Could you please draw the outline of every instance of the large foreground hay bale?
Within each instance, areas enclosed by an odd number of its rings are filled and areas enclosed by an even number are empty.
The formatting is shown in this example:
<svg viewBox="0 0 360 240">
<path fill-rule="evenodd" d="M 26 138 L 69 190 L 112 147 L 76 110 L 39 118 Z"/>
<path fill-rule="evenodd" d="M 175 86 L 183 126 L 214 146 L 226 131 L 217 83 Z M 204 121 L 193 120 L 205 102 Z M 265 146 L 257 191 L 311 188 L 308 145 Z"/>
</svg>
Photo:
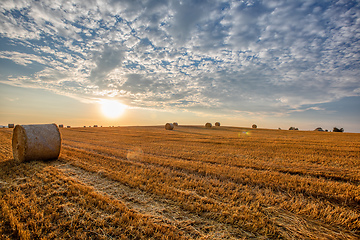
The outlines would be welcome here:
<svg viewBox="0 0 360 240">
<path fill-rule="evenodd" d="M 168 130 L 173 130 L 174 128 L 174 124 L 172 123 L 166 123 L 165 125 L 165 129 Z"/>
<path fill-rule="evenodd" d="M 211 128 L 212 126 L 212 124 L 210 123 L 206 123 L 205 126 L 207 128 Z"/>
<path fill-rule="evenodd" d="M 35 160 L 46 160 L 57 159 L 60 153 L 61 145 L 61 137 L 60 132 L 56 124 L 41 124 L 37 125 L 16 125 L 13 131 L 12 145 L 13 151 L 13 156 L 15 161 L 20 162 Z"/>
</svg>

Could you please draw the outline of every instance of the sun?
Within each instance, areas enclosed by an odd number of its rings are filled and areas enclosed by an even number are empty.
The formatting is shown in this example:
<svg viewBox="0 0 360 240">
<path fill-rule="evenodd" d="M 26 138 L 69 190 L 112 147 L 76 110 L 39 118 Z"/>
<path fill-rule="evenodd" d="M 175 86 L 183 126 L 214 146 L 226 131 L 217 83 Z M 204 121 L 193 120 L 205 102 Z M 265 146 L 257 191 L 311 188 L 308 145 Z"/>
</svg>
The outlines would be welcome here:
<svg viewBox="0 0 360 240">
<path fill-rule="evenodd" d="M 117 101 L 113 100 L 104 100 L 104 99 L 100 101 L 101 106 L 101 110 L 103 114 L 105 117 L 113 119 L 118 118 L 122 116 L 126 108 L 127 107 L 123 104 Z"/>
</svg>

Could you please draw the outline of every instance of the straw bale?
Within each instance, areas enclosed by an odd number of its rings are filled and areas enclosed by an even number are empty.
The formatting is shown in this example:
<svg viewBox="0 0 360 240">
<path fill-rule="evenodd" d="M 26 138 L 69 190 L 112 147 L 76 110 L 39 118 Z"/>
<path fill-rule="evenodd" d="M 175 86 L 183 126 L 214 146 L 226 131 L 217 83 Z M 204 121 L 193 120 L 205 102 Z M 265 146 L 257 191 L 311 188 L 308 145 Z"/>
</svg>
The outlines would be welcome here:
<svg viewBox="0 0 360 240">
<path fill-rule="evenodd" d="M 61 137 L 59 129 L 56 124 L 40 124 L 36 125 L 16 125 L 13 131 L 12 145 L 13 151 L 13 156 L 15 161 L 20 162 L 35 160 L 46 160 L 57 159 L 60 153 L 61 145 Z"/>
<path fill-rule="evenodd" d="M 8 124 L 8 128 L 14 128 L 14 124 Z"/>
<path fill-rule="evenodd" d="M 65 126 L 63 124 L 59 124 L 58 126 L 59 128 L 63 128 Z"/>
<path fill-rule="evenodd" d="M 174 124 L 172 123 L 166 123 L 165 125 L 165 129 L 168 130 L 173 130 L 174 128 Z"/>
<path fill-rule="evenodd" d="M 216 122 L 215 125 L 216 126 L 220 126 L 220 122 Z"/>
<path fill-rule="evenodd" d="M 210 123 L 206 123 L 205 126 L 207 128 L 211 128 L 212 126 L 212 124 Z"/>
<path fill-rule="evenodd" d="M 178 126 L 178 123 L 176 122 L 173 123 L 174 126 Z"/>
<path fill-rule="evenodd" d="M 257 128 L 257 126 L 258 125 L 254 124 L 253 123 L 252 128 Z"/>
</svg>

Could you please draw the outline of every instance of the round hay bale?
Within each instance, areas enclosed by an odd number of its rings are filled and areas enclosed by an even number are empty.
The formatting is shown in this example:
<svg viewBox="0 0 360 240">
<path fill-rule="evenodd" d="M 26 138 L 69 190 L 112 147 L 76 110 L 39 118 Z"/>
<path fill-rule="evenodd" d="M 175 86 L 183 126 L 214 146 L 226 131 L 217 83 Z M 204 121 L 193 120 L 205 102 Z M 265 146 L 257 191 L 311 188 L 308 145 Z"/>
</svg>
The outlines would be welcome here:
<svg viewBox="0 0 360 240">
<path fill-rule="evenodd" d="M 178 126 L 178 123 L 176 122 L 173 123 L 174 126 Z"/>
<path fill-rule="evenodd" d="M 212 124 L 210 123 L 206 123 L 205 126 L 207 128 L 211 128 L 212 126 Z"/>
<path fill-rule="evenodd" d="M 8 128 L 14 128 L 14 124 L 8 124 Z"/>
<path fill-rule="evenodd" d="M 174 128 L 174 124 L 172 123 L 166 123 L 165 125 L 165 129 L 168 130 L 173 130 Z"/>
<path fill-rule="evenodd" d="M 215 125 L 215 126 L 219 127 L 220 126 L 220 122 L 216 122 Z"/>
<path fill-rule="evenodd" d="M 258 125 L 254 124 L 253 123 L 252 128 L 257 128 L 257 126 Z"/>
<path fill-rule="evenodd" d="M 65 125 L 61 124 L 57 126 L 60 128 L 63 128 L 64 126 Z"/>
<path fill-rule="evenodd" d="M 12 144 L 13 154 L 14 160 L 18 162 L 22 162 L 34 160 L 46 160 L 57 159 L 60 153 L 61 145 L 61 137 L 59 129 L 56 124 L 41 124 L 37 125 L 16 125 L 13 131 Z"/>
</svg>

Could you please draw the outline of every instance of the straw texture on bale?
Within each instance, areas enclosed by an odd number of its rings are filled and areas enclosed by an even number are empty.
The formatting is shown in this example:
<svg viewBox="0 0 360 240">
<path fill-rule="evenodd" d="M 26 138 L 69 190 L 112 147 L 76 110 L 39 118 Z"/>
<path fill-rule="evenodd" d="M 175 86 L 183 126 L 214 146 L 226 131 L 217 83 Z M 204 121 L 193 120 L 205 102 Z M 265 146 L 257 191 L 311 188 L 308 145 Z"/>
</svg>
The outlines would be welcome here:
<svg viewBox="0 0 360 240">
<path fill-rule="evenodd" d="M 40 124 L 38 125 L 16 125 L 13 131 L 12 146 L 13 150 L 13 154 L 14 160 L 18 162 L 22 162 L 34 160 L 46 160 L 57 159 L 60 153 L 61 145 L 61 137 L 59 129 L 56 124 Z"/>
<path fill-rule="evenodd" d="M 174 124 L 172 123 L 166 123 L 165 125 L 165 129 L 168 130 L 173 130 L 174 128 Z"/>
<path fill-rule="evenodd" d="M 211 128 L 212 126 L 212 124 L 210 123 L 206 123 L 205 126 L 207 128 Z"/>
<path fill-rule="evenodd" d="M 216 122 L 215 125 L 216 126 L 220 126 L 220 122 Z"/>
</svg>

